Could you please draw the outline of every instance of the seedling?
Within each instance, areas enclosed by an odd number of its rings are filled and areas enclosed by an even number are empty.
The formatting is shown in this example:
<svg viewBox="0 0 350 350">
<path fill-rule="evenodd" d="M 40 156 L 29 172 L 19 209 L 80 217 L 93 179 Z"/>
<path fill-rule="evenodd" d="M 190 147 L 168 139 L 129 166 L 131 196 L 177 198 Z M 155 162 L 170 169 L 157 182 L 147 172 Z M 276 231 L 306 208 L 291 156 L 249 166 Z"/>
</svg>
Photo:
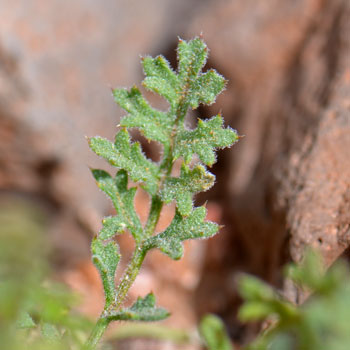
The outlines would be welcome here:
<svg viewBox="0 0 350 350">
<path fill-rule="evenodd" d="M 208 56 L 207 46 L 199 37 L 187 42 L 180 39 L 177 50 L 178 68 L 176 73 L 163 56 L 142 58 L 142 64 L 146 77 L 142 83 L 145 88 L 158 94 L 169 102 L 169 111 L 160 111 L 150 106 L 136 86 L 129 89 L 114 89 L 113 93 L 116 103 L 129 113 L 122 120 L 114 142 L 100 137 L 89 138 L 90 148 L 99 156 L 118 169 L 116 175 L 112 176 L 104 170 L 91 170 L 99 188 L 111 199 L 117 214 L 103 219 L 103 228 L 94 238 L 91 246 L 93 262 L 99 271 L 102 280 L 105 296 L 105 307 L 86 344 L 84 349 L 94 349 L 111 321 L 155 321 L 164 319 L 169 316 L 169 312 L 162 308 L 156 306 L 155 297 L 152 293 L 140 298 L 130 307 L 124 309 L 123 304 L 130 288 L 137 276 L 147 253 L 152 249 L 159 249 L 175 261 L 183 256 L 183 241 L 190 239 L 209 238 L 218 232 L 219 226 L 215 223 L 205 220 L 206 210 L 205 206 L 194 207 L 193 198 L 195 194 L 207 190 L 213 186 L 216 177 L 205 168 L 214 164 L 216 160 L 216 149 L 232 146 L 239 138 L 235 130 L 223 127 L 223 119 L 221 115 L 217 115 L 206 121 L 199 120 L 196 129 L 190 130 L 185 127 L 185 118 L 189 108 L 196 109 L 200 104 L 209 105 L 215 102 L 216 97 L 225 87 L 226 80 L 213 69 L 202 72 Z M 115 286 L 115 275 L 120 257 L 119 246 L 113 237 L 126 232 L 130 233 L 135 241 L 135 250 L 119 284 Z M 145 156 L 138 142 L 132 142 L 128 130 L 132 128 L 137 128 L 147 140 L 158 142 L 162 148 L 162 159 L 157 163 L 150 160 Z M 134 206 L 134 199 L 137 187 L 128 187 L 129 179 L 141 186 L 150 195 L 151 205 L 146 225 L 142 225 Z M 154 233 L 164 204 L 176 202 L 175 216 L 169 226 L 162 233 Z M 177 177 L 172 174 L 173 164 L 178 158 L 181 163 L 181 172 Z"/>
</svg>

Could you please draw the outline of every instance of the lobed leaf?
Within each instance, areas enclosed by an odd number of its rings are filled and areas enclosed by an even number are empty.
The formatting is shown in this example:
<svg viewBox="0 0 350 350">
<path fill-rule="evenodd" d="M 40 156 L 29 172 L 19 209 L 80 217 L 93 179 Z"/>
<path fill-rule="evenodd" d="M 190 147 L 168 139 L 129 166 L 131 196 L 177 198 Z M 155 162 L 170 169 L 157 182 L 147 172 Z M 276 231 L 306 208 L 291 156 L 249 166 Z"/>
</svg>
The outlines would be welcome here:
<svg viewBox="0 0 350 350">
<path fill-rule="evenodd" d="M 168 311 L 155 305 L 155 297 L 153 293 L 150 293 L 144 298 L 139 297 L 135 303 L 130 307 L 117 312 L 112 312 L 108 317 L 114 320 L 133 321 L 157 321 L 162 320 L 166 318 L 170 315 Z"/>
<path fill-rule="evenodd" d="M 159 56 L 155 58 L 147 57 L 143 58 L 142 62 L 144 70 L 146 77 L 143 82 L 143 84 L 148 90 L 152 90 L 165 98 L 169 102 L 171 106 L 175 106 L 179 100 L 179 93 L 181 89 L 180 83 L 177 75 L 171 68 L 168 61 L 162 56 Z"/>
<path fill-rule="evenodd" d="M 102 222 L 103 223 L 103 227 L 100 231 L 98 235 L 99 239 L 103 240 L 107 240 L 111 238 L 117 233 L 121 233 L 125 230 L 126 226 L 126 224 L 121 216 L 108 216 L 110 217 L 105 217 Z"/>
<path fill-rule="evenodd" d="M 124 232 L 124 229 L 128 229 L 133 236 L 136 242 L 141 240 L 143 233 L 141 222 L 134 208 L 134 198 L 136 193 L 137 187 L 127 188 L 128 181 L 128 177 L 125 170 L 120 170 L 116 175 L 114 180 L 106 171 L 94 169 L 92 172 L 99 188 L 103 191 L 110 197 L 117 212 L 118 216 L 105 218 L 103 222 L 103 227 L 99 234 L 99 238 L 103 240 L 111 238 L 116 233 Z"/>
<path fill-rule="evenodd" d="M 178 73 L 181 83 L 182 81 L 183 86 L 190 83 L 198 75 L 200 71 L 204 66 L 206 62 L 208 54 L 208 50 L 206 45 L 200 38 L 196 38 L 188 42 L 181 40 L 179 42 L 177 51 L 179 64 Z"/>
<path fill-rule="evenodd" d="M 168 144 L 172 127 L 173 119 L 171 115 L 152 108 L 143 97 L 141 93 L 137 87 L 133 87 L 130 91 L 123 89 L 116 89 L 112 91 L 116 102 L 125 110 L 130 113 L 128 115 L 122 118 L 120 125 L 124 127 L 137 127 L 147 139 L 157 141 L 163 144 Z"/>
<path fill-rule="evenodd" d="M 173 220 L 169 227 L 163 232 L 147 239 L 144 246 L 146 251 L 153 248 L 157 248 L 174 260 L 177 260 L 181 258 L 183 254 L 183 249 L 182 242 L 189 239 L 204 238 L 208 238 L 216 234 L 219 228 L 216 223 L 205 221 L 206 211 L 205 207 L 199 207 L 194 209 L 190 215 L 184 218 L 177 209 Z"/>
<path fill-rule="evenodd" d="M 190 214 L 193 207 L 192 198 L 195 193 L 208 190 L 214 184 L 215 176 L 209 172 L 202 166 L 198 165 L 191 169 L 187 166 L 184 163 L 181 168 L 181 172 L 179 177 L 170 177 L 167 179 L 161 192 L 161 198 L 166 203 L 176 200 L 178 212 L 183 216 L 186 216 Z"/>
<path fill-rule="evenodd" d="M 179 132 L 176 138 L 174 153 L 175 159 L 182 156 L 187 164 L 191 161 L 194 154 L 197 154 L 203 163 L 210 166 L 216 161 L 216 155 L 215 150 L 218 148 L 223 148 L 231 146 L 234 143 L 238 141 L 238 135 L 236 131 L 230 128 L 223 128 L 223 118 L 219 115 L 218 115 L 206 121 L 199 120 L 197 128 L 193 130 L 183 130 Z"/>
<path fill-rule="evenodd" d="M 195 109 L 201 104 L 209 105 L 215 102 L 217 95 L 222 92 L 225 86 L 225 79 L 219 74 L 214 70 L 212 69 L 207 72 L 201 75 L 191 84 L 191 88 L 192 92 L 189 96 L 188 101 L 191 107 Z"/>
<path fill-rule="evenodd" d="M 114 144 L 106 139 L 99 137 L 94 137 L 89 140 L 90 148 L 98 155 L 104 158 L 112 165 L 118 168 L 124 169 L 130 176 L 134 182 L 143 182 L 143 188 L 152 195 L 157 191 L 158 179 L 159 174 L 158 167 L 152 161 L 148 160 L 142 152 L 140 144 L 136 143 L 130 144 L 130 137 L 128 132 L 126 129 L 122 129 L 117 133 Z"/>
<path fill-rule="evenodd" d="M 102 281 L 105 294 L 106 301 L 106 305 L 108 305 L 113 301 L 116 290 L 115 289 L 115 275 L 117 266 L 120 259 L 119 249 L 116 243 L 112 241 L 105 243 L 98 239 L 99 238 L 94 238 L 91 245 L 92 255 L 92 259 L 94 264 L 99 271 Z"/>
<path fill-rule="evenodd" d="M 226 82 L 224 78 L 213 69 L 210 70 L 205 73 L 200 73 L 205 64 L 208 56 L 208 50 L 206 45 L 200 38 L 196 38 L 188 42 L 180 40 L 178 47 L 178 54 L 179 66 L 178 75 L 182 88 L 182 94 L 181 96 L 183 99 L 182 103 L 186 106 L 190 106 L 195 109 L 201 104 L 211 104 L 215 101 L 216 97 L 224 88 Z"/>
</svg>

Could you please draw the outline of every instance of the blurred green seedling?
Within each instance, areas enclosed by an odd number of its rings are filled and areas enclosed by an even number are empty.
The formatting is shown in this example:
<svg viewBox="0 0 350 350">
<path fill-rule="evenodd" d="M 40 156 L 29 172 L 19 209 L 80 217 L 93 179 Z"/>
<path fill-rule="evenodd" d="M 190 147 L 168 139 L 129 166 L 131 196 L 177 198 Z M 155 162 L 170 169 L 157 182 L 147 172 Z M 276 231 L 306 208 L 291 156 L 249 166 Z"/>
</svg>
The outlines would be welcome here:
<svg viewBox="0 0 350 350">
<path fill-rule="evenodd" d="M 271 287 L 257 278 L 250 276 L 242 276 L 239 282 L 239 290 L 245 301 L 239 312 L 239 316 L 242 321 L 255 321 L 270 320 L 271 326 L 250 345 L 245 349 L 252 350 L 345 350 L 350 349 L 350 277 L 348 266 L 342 261 L 335 263 L 327 272 L 320 256 L 316 252 L 308 251 L 301 265 L 290 264 L 286 269 L 286 276 L 292 280 L 300 290 L 311 294 L 307 300 L 300 306 L 295 305 L 285 299 Z"/>
</svg>

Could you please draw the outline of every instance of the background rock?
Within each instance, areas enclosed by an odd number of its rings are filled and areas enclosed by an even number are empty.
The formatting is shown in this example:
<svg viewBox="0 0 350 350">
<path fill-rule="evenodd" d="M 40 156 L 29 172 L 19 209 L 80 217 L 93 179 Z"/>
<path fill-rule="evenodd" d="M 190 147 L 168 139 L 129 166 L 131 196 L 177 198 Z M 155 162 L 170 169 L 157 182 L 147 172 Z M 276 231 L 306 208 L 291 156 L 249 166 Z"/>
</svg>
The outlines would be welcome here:
<svg viewBox="0 0 350 350">
<path fill-rule="evenodd" d="M 346 256 L 349 243 L 350 166 L 349 161 L 350 130 L 349 91 L 350 80 L 349 3 L 345 0 L 257 1 L 251 0 L 190 1 L 150 0 L 144 2 L 129 0 L 77 1 L 73 2 L 29 0 L 24 2 L 3 0 L 0 4 L 0 180 L 0 194 L 22 195 L 41 202 L 50 212 L 50 233 L 56 249 L 54 260 L 62 278 L 89 298 L 89 294 L 100 295 L 100 286 L 90 262 L 89 240 L 100 227 L 101 216 L 110 213 L 109 203 L 97 189 L 87 166 L 106 167 L 89 150 L 84 136 L 100 135 L 112 139 L 122 112 L 114 103 L 109 90 L 111 86 L 129 86 L 142 80 L 139 55 L 164 53 L 174 65 L 178 35 L 188 39 L 201 33 L 211 50 L 208 66 L 213 66 L 229 80 L 227 89 L 210 108 L 202 108 L 193 116 L 207 118 L 222 110 L 225 120 L 244 137 L 233 149 L 220 152 L 218 162 L 213 168 L 219 182 L 210 192 L 198 197 L 198 204 L 209 198 L 209 214 L 225 226 L 221 234 L 206 243 L 190 244 L 184 261 L 175 263 L 157 254 L 149 258 L 132 294 L 152 289 L 160 296 L 162 304 L 178 310 L 169 321 L 171 325 L 194 327 L 200 315 L 211 310 L 226 319 L 232 337 L 242 341 L 249 338 L 250 329 L 245 331 L 235 318 L 240 299 L 236 295 L 235 276 L 242 271 L 254 273 L 281 288 L 284 284 L 280 266 L 291 260 L 300 261 L 306 246 L 319 247 L 329 265 L 341 255 Z M 289 285 L 284 291 L 293 301 L 302 301 L 303 296 Z M 148 199 L 140 192 L 138 210 L 141 216 L 147 212 Z M 83 311 L 95 314 L 98 308 L 87 301 Z M 120 244 L 127 253 L 133 247 L 124 237 Z M 171 219 L 172 211 L 171 207 L 164 213 L 163 226 Z M 155 105 L 164 107 L 164 103 L 149 94 Z M 155 155 L 154 150 L 147 148 L 148 155 Z"/>
</svg>

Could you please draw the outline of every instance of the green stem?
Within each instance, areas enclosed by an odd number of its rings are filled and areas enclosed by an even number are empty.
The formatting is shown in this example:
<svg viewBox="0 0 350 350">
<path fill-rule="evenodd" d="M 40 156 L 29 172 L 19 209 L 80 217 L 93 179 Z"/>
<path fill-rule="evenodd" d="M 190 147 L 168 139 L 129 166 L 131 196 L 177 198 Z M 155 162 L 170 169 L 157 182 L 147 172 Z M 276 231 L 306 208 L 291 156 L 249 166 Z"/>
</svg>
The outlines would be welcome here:
<svg viewBox="0 0 350 350">
<path fill-rule="evenodd" d="M 101 315 L 94 327 L 91 333 L 89 338 L 83 347 L 82 350 L 94 350 L 107 328 L 110 322 L 109 320 Z"/>
<path fill-rule="evenodd" d="M 156 195 L 152 197 L 152 201 L 150 211 L 146 225 L 144 230 L 146 238 L 152 235 L 159 220 L 160 215 L 163 205 L 163 203 L 159 196 Z"/>
<path fill-rule="evenodd" d="M 115 298 L 114 302 L 108 306 L 106 305 L 105 309 L 94 327 L 90 336 L 83 348 L 83 350 L 94 350 L 107 328 L 111 320 L 108 316 L 112 310 L 118 310 L 124 300 L 126 296 L 128 291 L 135 280 L 138 274 L 145 256 L 145 253 L 141 245 L 137 245 L 135 249 L 134 254 L 127 269 L 124 274 L 121 282 L 118 287 Z"/>
<path fill-rule="evenodd" d="M 127 268 L 117 289 L 114 301 L 107 311 L 111 311 L 112 310 L 117 311 L 123 302 L 131 286 L 135 280 L 139 272 L 144 259 L 146 254 L 141 243 L 135 247 L 135 250 L 133 256 Z"/>
</svg>

